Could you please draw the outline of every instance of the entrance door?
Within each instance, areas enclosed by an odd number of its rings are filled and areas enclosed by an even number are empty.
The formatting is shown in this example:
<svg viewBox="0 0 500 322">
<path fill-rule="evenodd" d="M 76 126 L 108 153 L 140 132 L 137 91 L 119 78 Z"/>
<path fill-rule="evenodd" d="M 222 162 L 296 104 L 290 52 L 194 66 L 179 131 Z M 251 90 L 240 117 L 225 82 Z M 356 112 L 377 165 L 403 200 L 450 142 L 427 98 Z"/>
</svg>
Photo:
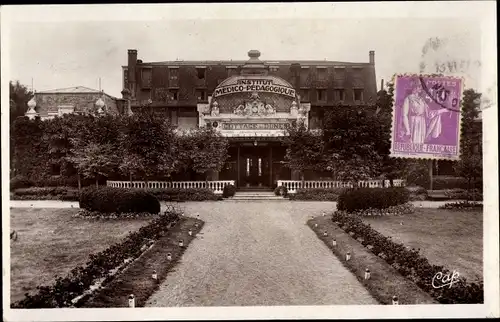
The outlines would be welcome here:
<svg viewBox="0 0 500 322">
<path fill-rule="evenodd" d="M 263 149 L 255 148 L 248 148 L 242 149 L 241 153 L 240 166 L 240 179 L 243 187 L 265 187 L 269 185 L 269 160 L 268 156 L 264 153 Z"/>
</svg>

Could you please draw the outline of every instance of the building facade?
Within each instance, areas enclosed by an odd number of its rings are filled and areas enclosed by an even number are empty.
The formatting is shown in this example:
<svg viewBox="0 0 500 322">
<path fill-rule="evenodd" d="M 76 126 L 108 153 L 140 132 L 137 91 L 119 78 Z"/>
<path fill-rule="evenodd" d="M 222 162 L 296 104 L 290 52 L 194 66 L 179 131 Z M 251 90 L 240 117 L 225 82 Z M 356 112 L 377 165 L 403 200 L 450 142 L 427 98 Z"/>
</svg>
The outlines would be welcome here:
<svg viewBox="0 0 500 322">
<path fill-rule="evenodd" d="M 105 114 L 103 113 L 117 114 L 124 113 L 124 107 L 126 107 L 125 100 L 116 98 L 101 91 L 81 86 L 74 87 L 35 92 L 34 96 L 28 103 L 28 110 L 25 115 L 31 118 L 39 117 L 43 120 L 51 119 L 57 116 L 61 116 L 68 113 L 77 113 L 82 114 L 86 113 L 97 114 Z"/>
<path fill-rule="evenodd" d="M 213 180 L 235 180 L 237 187 L 273 187 L 278 180 L 298 179 L 299 173 L 294 173 L 284 166 L 285 149 L 281 142 L 285 127 L 292 122 L 302 120 L 311 129 L 320 129 L 324 111 L 346 105 L 366 106 L 375 104 L 377 91 L 376 85 L 374 51 L 369 51 L 368 62 L 360 63 L 329 61 L 262 61 L 258 50 L 248 51 L 249 60 L 243 61 L 187 61 L 143 62 L 137 55 L 137 50 L 131 49 L 128 53 L 128 65 L 123 67 L 123 97 L 128 103 L 127 110 L 132 113 L 142 108 L 151 107 L 163 113 L 178 129 L 188 129 L 203 126 L 211 126 L 217 129 L 230 140 L 229 159 L 222 172 L 214 174 Z M 316 173 L 305 179 L 321 179 L 321 174 Z"/>
</svg>

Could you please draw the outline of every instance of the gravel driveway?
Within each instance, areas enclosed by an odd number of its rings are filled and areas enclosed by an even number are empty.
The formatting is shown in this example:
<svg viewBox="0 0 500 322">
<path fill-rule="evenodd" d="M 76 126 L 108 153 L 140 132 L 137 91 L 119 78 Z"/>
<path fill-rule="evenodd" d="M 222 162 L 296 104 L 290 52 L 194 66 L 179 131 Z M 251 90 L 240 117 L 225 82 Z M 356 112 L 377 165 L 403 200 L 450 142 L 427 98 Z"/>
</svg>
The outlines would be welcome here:
<svg viewBox="0 0 500 322">
<path fill-rule="evenodd" d="M 306 225 L 307 219 L 314 215 L 319 215 L 323 210 L 330 211 L 335 203 L 321 202 L 240 201 L 215 202 L 181 203 L 187 216 L 198 216 L 206 223 L 200 234 L 190 245 L 175 270 L 168 275 L 165 281 L 147 302 L 146 306 L 161 307 L 184 306 L 253 306 L 292 305 L 376 304 L 377 303 L 357 280 L 337 259 Z"/>
</svg>

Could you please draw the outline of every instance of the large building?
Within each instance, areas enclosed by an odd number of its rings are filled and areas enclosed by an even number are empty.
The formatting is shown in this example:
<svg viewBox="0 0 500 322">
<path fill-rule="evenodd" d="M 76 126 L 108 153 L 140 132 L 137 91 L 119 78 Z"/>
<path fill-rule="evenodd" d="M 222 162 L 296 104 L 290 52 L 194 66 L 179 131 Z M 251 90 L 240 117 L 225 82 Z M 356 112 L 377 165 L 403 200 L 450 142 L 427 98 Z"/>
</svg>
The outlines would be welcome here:
<svg viewBox="0 0 500 322">
<path fill-rule="evenodd" d="M 51 119 L 55 117 L 70 113 L 83 114 L 87 113 L 98 114 L 108 113 L 111 114 L 118 114 L 125 113 L 124 109 L 126 105 L 124 100 L 116 98 L 101 91 L 81 86 L 63 88 L 51 90 L 36 92 L 32 98 L 28 103 L 28 110 L 25 115 L 31 118 L 40 117 L 41 120 Z"/>
<path fill-rule="evenodd" d="M 285 126 L 291 122 L 301 119 L 312 129 L 321 128 L 322 116 L 325 110 L 339 108 L 343 105 L 373 105 L 376 99 L 375 52 L 369 51 L 367 62 L 313 61 L 261 61 L 259 50 L 248 51 L 249 60 L 243 61 L 182 61 L 146 62 L 138 58 L 137 50 L 129 49 L 128 54 L 128 65 L 123 67 L 123 98 L 128 101 L 127 111 L 132 112 L 147 106 L 164 113 L 175 127 L 186 129 L 208 125 L 216 128 L 230 140 L 230 158 L 225 168 L 219 173 L 214 174 L 213 180 L 235 180 L 238 187 L 258 186 L 271 187 L 279 180 L 298 179 L 298 173 L 293 173 L 284 166 L 285 147 L 281 145 L 279 137 L 283 135 Z M 305 179 L 322 179 L 323 173 L 308 173 Z"/>
</svg>

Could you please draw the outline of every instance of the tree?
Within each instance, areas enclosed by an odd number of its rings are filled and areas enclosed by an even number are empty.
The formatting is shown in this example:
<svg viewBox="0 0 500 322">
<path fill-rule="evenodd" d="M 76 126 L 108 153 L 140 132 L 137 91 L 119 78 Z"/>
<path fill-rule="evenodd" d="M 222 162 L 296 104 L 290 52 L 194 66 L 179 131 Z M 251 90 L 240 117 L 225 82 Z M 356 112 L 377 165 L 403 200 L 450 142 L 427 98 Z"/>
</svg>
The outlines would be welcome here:
<svg viewBox="0 0 500 322">
<path fill-rule="evenodd" d="M 17 117 L 24 116 L 28 108 L 27 105 L 28 101 L 32 98 L 33 94 L 31 90 L 30 92 L 27 87 L 23 85 L 18 81 L 10 81 L 9 84 L 10 109 L 10 120 L 11 124 Z"/>
<path fill-rule="evenodd" d="M 387 83 L 387 90 L 381 89 L 377 94 L 377 98 L 376 107 L 377 111 L 375 116 L 378 122 L 374 125 L 378 128 L 373 132 L 375 141 L 375 148 L 382 159 L 381 168 L 381 175 L 390 181 L 390 185 L 393 186 L 393 179 L 400 178 L 406 173 L 408 165 L 408 159 L 396 158 L 390 156 L 392 122 L 394 93 L 394 83 Z"/>
<path fill-rule="evenodd" d="M 34 120 L 30 120 L 26 117 L 19 117 L 11 125 L 11 144 L 10 148 L 11 152 L 11 167 L 13 175 L 20 175 L 27 176 L 33 179 L 39 179 L 46 171 L 48 162 L 47 149 L 48 148 L 46 144 L 42 139 L 44 131 L 44 123 L 38 118 Z"/>
<path fill-rule="evenodd" d="M 181 136 L 179 140 L 184 141 L 179 144 L 179 154 L 184 168 L 190 168 L 196 172 L 205 175 L 206 180 L 208 180 L 208 174 L 212 171 L 221 171 L 228 157 L 228 152 L 229 144 L 226 138 L 223 136 L 213 128 L 209 127 L 202 127 L 190 131 Z"/>
<path fill-rule="evenodd" d="M 460 145 L 461 154 L 460 159 L 456 164 L 455 169 L 459 175 L 467 179 L 468 183 L 468 187 L 469 195 L 472 189 L 473 200 L 475 198 L 475 194 L 476 180 L 480 178 L 482 183 L 482 123 L 477 121 L 480 111 L 480 106 L 481 94 L 476 92 L 472 88 L 464 91 L 463 101 L 461 113 L 462 113 L 461 138 Z"/>
<path fill-rule="evenodd" d="M 141 176 L 147 182 L 150 177 L 155 176 L 167 176 L 176 170 L 176 163 L 172 161 L 175 155 L 177 138 L 169 122 L 161 115 L 149 110 L 144 110 L 124 119 L 122 123 L 119 144 L 122 155 L 122 161 L 119 168 L 130 176 L 135 175 Z"/>
<path fill-rule="evenodd" d="M 73 150 L 74 156 L 70 157 L 78 169 L 86 178 L 94 178 L 96 182 L 96 186 L 98 186 L 98 182 L 99 176 L 108 177 L 112 173 L 119 163 L 119 158 L 114 148 L 111 144 L 99 144 L 91 141 L 82 148 L 77 148 Z"/>
<path fill-rule="evenodd" d="M 318 134 L 311 131 L 306 128 L 303 122 L 300 122 L 291 126 L 286 129 L 286 134 L 283 141 L 287 146 L 285 158 L 288 167 L 293 170 L 300 171 L 302 180 L 304 180 L 304 172 L 308 170 L 318 170 L 322 171 L 326 168 L 325 164 L 326 160 L 324 152 L 324 146 L 321 135 Z"/>
<path fill-rule="evenodd" d="M 382 158 L 377 149 L 380 126 L 378 120 L 373 117 L 373 112 L 369 110 L 362 110 L 355 107 L 343 106 L 339 106 L 325 113 L 322 138 L 325 146 L 324 149 L 325 154 L 328 159 L 326 163 L 327 169 L 332 171 L 339 180 L 344 180 L 352 182 L 357 185 L 358 181 L 372 178 L 380 174 Z"/>
</svg>

